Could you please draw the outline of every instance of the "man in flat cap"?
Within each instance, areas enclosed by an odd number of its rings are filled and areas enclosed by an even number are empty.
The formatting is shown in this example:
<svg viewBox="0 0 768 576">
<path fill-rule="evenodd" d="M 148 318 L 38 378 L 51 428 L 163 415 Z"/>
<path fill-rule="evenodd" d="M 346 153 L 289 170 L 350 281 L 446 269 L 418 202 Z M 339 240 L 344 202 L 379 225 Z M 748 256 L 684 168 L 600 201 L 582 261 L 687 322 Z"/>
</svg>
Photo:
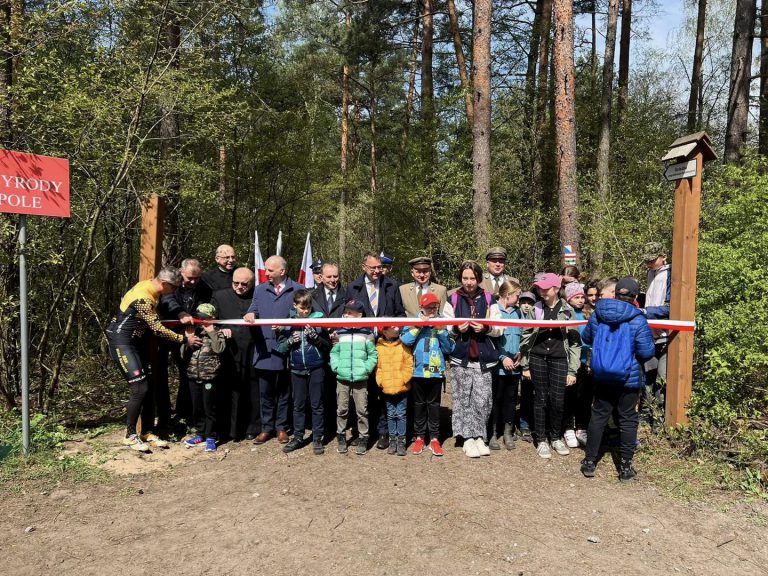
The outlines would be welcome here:
<svg viewBox="0 0 768 576">
<path fill-rule="evenodd" d="M 439 310 L 441 314 L 447 298 L 447 289 L 443 286 L 432 282 L 432 278 L 434 274 L 431 257 L 421 256 L 412 259 L 408 262 L 410 266 L 411 275 L 414 281 L 400 285 L 400 293 L 407 317 L 418 317 L 420 310 L 420 300 L 422 295 L 428 293 L 433 293 L 440 299 Z"/>
<path fill-rule="evenodd" d="M 498 299 L 499 288 L 505 280 L 512 280 L 519 283 L 517 279 L 504 273 L 507 259 L 507 252 L 505 248 L 497 246 L 490 249 L 485 256 L 487 272 L 483 274 L 482 288 L 492 293 L 495 299 Z"/>
</svg>

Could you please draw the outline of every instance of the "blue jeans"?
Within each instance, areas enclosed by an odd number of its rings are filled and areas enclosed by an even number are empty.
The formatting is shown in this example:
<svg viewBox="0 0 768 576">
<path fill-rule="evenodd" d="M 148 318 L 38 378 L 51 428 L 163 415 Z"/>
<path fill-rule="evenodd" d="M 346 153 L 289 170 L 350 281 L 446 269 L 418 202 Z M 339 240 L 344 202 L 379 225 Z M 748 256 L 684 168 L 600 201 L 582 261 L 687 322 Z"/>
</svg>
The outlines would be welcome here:
<svg viewBox="0 0 768 576">
<path fill-rule="evenodd" d="M 384 395 L 386 404 L 386 408 L 388 428 L 389 437 L 400 436 L 405 436 L 406 428 L 407 393 L 392 395 Z"/>
</svg>

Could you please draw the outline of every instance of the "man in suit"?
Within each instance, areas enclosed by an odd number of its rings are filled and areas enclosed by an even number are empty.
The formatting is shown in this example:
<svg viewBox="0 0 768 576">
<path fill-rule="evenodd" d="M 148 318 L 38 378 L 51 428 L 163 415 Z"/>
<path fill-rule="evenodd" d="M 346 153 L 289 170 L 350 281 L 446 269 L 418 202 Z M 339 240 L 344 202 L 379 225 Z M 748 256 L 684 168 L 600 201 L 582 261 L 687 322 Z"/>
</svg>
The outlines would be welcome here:
<svg viewBox="0 0 768 576">
<path fill-rule="evenodd" d="M 393 280 L 382 273 L 383 268 L 380 256 L 373 252 L 368 252 L 363 256 L 362 268 L 364 273 L 348 285 L 346 292 L 346 299 L 362 302 L 366 317 L 405 317 L 405 312 L 398 284 Z M 380 389 L 376 383 L 374 371 L 369 380 L 368 394 L 370 428 L 376 427 L 379 438 L 376 448 L 383 449 L 389 448 L 389 438 L 386 414 L 386 406 Z"/>
<path fill-rule="evenodd" d="M 344 290 L 340 283 L 340 278 L 338 265 L 334 263 L 329 262 L 322 265 L 320 277 L 320 283 L 316 285 L 312 295 L 313 301 L 313 310 L 317 312 L 322 312 L 325 317 L 334 318 L 338 318 L 342 316 L 346 298 Z"/>
<path fill-rule="evenodd" d="M 439 310 L 441 314 L 447 298 L 447 289 L 443 286 L 432 282 L 433 271 L 431 258 L 423 256 L 411 259 L 409 262 L 411 269 L 411 275 L 414 281 L 400 286 L 400 294 L 407 317 L 418 317 L 420 310 L 420 300 L 422 295 L 428 293 L 433 293 L 440 299 Z"/>
<path fill-rule="evenodd" d="M 505 274 L 505 270 L 507 259 L 507 252 L 505 248 L 501 247 L 493 247 L 485 255 L 487 272 L 483 274 L 482 288 L 492 293 L 495 299 L 498 299 L 499 286 L 506 280 L 510 280 L 519 283 L 518 279 L 509 275 Z"/>
<path fill-rule="evenodd" d="M 255 333 L 253 363 L 257 373 L 260 393 L 259 398 L 262 430 L 254 440 L 254 444 L 263 444 L 276 434 L 279 442 L 283 445 L 289 441 L 288 433 L 290 398 L 290 376 L 285 357 L 276 351 L 277 341 L 272 325 L 263 325 Z M 253 322 L 256 318 L 273 319 L 288 318 L 293 305 L 293 292 L 305 287 L 287 277 L 285 260 L 280 256 L 275 255 L 266 260 L 265 269 L 268 282 L 258 285 L 254 290 L 251 304 L 243 319 L 247 322 Z"/>
</svg>

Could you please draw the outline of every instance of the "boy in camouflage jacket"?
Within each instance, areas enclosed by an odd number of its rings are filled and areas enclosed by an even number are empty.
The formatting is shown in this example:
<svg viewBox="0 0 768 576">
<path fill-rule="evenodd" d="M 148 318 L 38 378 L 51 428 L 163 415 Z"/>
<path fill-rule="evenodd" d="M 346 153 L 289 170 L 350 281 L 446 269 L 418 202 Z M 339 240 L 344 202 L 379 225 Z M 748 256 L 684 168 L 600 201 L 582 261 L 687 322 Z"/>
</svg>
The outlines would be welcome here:
<svg viewBox="0 0 768 576">
<path fill-rule="evenodd" d="M 214 386 L 221 366 L 219 355 L 225 350 L 226 342 L 218 327 L 211 323 L 206 322 L 197 325 L 196 333 L 202 340 L 202 346 L 193 349 L 186 345 L 182 346 L 181 352 L 186 364 L 192 402 L 193 413 L 192 422 L 196 434 L 185 442 L 186 447 L 192 447 L 205 442 L 205 450 L 211 452 L 216 450 L 218 435 L 216 431 L 216 394 Z M 195 317 L 201 320 L 212 320 L 216 318 L 216 309 L 212 304 L 204 303 L 198 306 L 195 312 Z"/>
</svg>

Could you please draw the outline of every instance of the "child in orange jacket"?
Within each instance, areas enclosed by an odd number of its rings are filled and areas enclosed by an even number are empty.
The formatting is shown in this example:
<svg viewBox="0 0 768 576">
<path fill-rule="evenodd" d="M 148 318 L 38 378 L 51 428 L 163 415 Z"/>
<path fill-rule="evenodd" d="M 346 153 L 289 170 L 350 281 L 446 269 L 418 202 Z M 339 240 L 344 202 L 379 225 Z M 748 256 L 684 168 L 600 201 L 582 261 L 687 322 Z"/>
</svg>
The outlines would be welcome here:
<svg viewBox="0 0 768 576">
<path fill-rule="evenodd" d="M 388 453 L 406 456 L 406 442 L 405 438 L 406 424 L 407 394 L 410 389 L 410 381 L 413 375 L 414 362 L 411 350 L 405 346 L 399 338 L 400 332 L 400 327 L 394 326 L 387 326 L 382 331 L 382 335 L 376 346 L 378 357 L 376 376 L 377 383 L 384 393 L 387 411 L 388 430 L 390 438 Z"/>
</svg>

